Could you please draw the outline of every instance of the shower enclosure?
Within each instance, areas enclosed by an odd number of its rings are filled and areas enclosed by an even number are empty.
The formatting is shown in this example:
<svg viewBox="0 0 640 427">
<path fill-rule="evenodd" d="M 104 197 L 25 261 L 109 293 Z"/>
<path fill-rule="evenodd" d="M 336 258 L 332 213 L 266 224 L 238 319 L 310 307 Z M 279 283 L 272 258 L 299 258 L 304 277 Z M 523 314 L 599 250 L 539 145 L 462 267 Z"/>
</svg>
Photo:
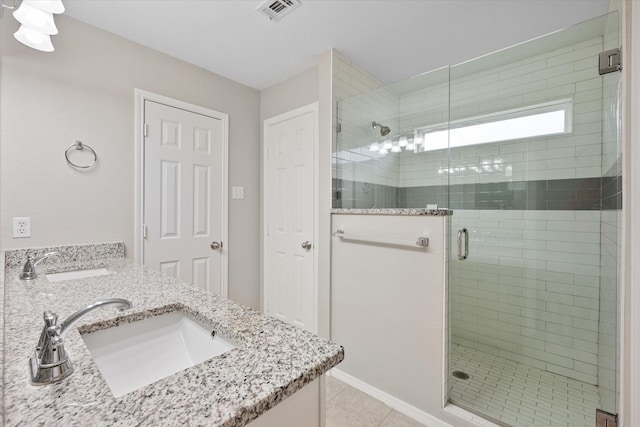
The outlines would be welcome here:
<svg viewBox="0 0 640 427">
<path fill-rule="evenodd" d="M 618 260 L 620 251 L 621 157 L 619 125 L 620 73 L 599 74 L 599 54 L 620 47 L 617 12 L 492 54 L 342 100 L 338 104 L 338 121 L 341 125 L 334 154 L 334 208 L 451 208 L 447 291 L 448 374 L 445 401 L 503 425 L 520 426 L 595 426 L 597 409 L 615 415 L 618 405 Z M 382 136 L 382 125 L 390 131 Z"/>
</svg>

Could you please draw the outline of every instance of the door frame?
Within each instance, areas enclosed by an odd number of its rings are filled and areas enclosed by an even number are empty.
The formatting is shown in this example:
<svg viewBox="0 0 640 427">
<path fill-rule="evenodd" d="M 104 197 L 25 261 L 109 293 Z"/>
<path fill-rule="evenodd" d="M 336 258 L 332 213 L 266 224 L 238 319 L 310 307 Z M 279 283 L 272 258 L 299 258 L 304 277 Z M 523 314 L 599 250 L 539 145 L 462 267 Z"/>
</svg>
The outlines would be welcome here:
<svg viewBox="0 0 640 427">
<path fill-rule="evenodd" d="M 268 252 L 268 244 L 266 232 L 268 223 L 267 194 L 266 188 L 267 176 L 267 127 L 273 124 L 291 119 L 304 114 L 312 113 L 314 118 L 314 128 L 312 133 L 313 143 L 313 210 L 314 214 L 313 223 L 313 292 L 313 325 L 312 332 L 317 334 L 320 321 L 319 304 L 319 282 L 318 278 L 319 260 L 319 209 L 319 174 L 320 170 L 319 163 L 319 102 L 315 102 L 263 120 L 262 133 L 262 204 L 262 254 L 261 258 L 262 270 L 261 299 L 261 310 L 267 314 L 267 297 L 268 285 L 267 280 L 269 269 L 267 260 Z"/>
<path fill-rule="evenodd" d="M 640 112 L 640 44 L 634 42 L 640 34 L 640 5 L 635 2 L 622 2 L 622 12 L 623 80 L 623 113 L 623 188 L 622 229 L 623 263 L 621 280 L 623 284 L 623 299 L 618 321 L 621 326 L 619 351 L 621 356 L 619 360 L 621 367 L 618 378 L 620 395 L 619 412 L 622 418 L 622 425 L 627 426 L 640 425 L 640 406 L 634 403 L 640 400 L 640 313 L 637 308 L 640 304 L 640 267 L 636 261 L 640 255 L 640 242 L 635 238 L 640 230 L 640 172 L 634 167 L 640 159 L 640 124 L 632 118 Z"/>
<path fill-rule="evenodd" d="M 144 132 L 145 100 L 154 102 L 221 120 L 223 135 L 222 147 L 223 151 L 222 156 L 223 177 L 222 188 L 222 240 L 224 244 L 224 249 L 221 253 L 221 297 L 228 298 L 228 255 L 230 247 L 228 236 L 228 167 L 229 145 L 229 115 L 211 109 L 136 88 L 134 92 L 135 100 L 135 109 L 134 132 L 135 137 L 134 170 L 135 183 L 134 188 L 134 246 L 133 250 L 134 262 L 139 265 L 143 264 L 144 244 L 144 178 L 145 174 L 144 165 L 145 160 L 144 153 Z"/>
</svg>

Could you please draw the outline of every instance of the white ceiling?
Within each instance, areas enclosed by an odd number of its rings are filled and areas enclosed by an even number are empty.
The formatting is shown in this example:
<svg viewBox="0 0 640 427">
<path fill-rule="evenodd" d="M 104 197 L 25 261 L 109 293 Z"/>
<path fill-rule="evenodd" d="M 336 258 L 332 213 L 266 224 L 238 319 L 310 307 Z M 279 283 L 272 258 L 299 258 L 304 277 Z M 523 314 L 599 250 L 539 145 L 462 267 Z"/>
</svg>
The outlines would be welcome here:
<svg viewBox="0 0 640 427">
<path fill-rule="evenodd" d="M 609 0 L 302 0 L 302 6 L 278 22 L 273 22 L 255 10 L 263 0 L 64 0 L 67 15 L 201 67 L 259 90 L 267 88 L 315 65 L 319 54 L 332 47 L 385 83 L 390 83 L 447 65 L 452 65 L 583 21 L 607 13 Z"/>
</svg>

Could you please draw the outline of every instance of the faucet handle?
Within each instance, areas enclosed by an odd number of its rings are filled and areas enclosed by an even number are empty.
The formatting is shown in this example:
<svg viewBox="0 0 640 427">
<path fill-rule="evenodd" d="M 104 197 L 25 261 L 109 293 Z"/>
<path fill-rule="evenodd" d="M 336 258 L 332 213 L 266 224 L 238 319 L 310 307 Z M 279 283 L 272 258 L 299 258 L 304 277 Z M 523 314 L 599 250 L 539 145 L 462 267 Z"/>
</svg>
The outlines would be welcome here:
<svg viewBox="0 0 640 427">
<path fill-rule="evenodd" d="M 58 315 L 49 310 L 47 310 L 43 312 L 43 318 L 45 325 L 45 327 L 49 327 L 57 324 L 58 316 Z"/>
<path fill-rule="evenodd" d="M 56 325 L 57 325 L 58 315 L 49 310 L 45 310 L 43 314 L 44 326 L 40 335 L 36 348 L 36 353 L 39 359 L 40 357 L 41 359 L 43 350 L 49 337 L 48 333 L 48 329 Z"/>
</svg>

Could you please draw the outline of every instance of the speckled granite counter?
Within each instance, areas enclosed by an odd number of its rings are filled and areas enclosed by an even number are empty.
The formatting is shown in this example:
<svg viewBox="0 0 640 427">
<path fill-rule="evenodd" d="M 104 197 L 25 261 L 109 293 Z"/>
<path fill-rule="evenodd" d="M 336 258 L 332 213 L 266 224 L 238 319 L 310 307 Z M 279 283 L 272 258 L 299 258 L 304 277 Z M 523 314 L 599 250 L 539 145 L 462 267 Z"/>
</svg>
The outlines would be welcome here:
<svg viewBox="0 0 640 427">
<path fill-rule="evenodd" d="M 19 268 L 6 268 L 5 287 L 4 421 L 6 426 L 25 425 L 104 425 L 141 426 L 172 425 L 243 426 L 300 389 L 343 360 L 344 355 L 342 347 L 260 313 L 132 263 L 124 258 L 112 258 L 99 261 L 111 271 L 111 275 L 49 284 L 43 273 L 31 283 L 18 280 Z M 114 398 L 83 342 L 80 333 L 146 317 L 180 308 L 194 315 L 217 330 L 235 340 L 243 346 L 119 398 Z M 113 297 L 127 298 L 134 304 L 132 309 L 122 312 L 109 308 L 94 311 L 66 336 L 65 345 L 76 372 L 60 383 L 38 387 L 30 385 L 27 364 L 42 327 L 42 313 L 46 308 L 55 311 L 62 320 L 77 310 L 98 300 Z"/>
<path fill-rule="evenodd" d="M 333 208 L 329 213 L 336 214 L 372 215 L 392 215 L 415 216 L 445 216 L 453 214 L 453 210 L 447 209 L 435 209 L 413 208 L 383 208 L 363 209 L 341 208 Z"/>
</svg>

